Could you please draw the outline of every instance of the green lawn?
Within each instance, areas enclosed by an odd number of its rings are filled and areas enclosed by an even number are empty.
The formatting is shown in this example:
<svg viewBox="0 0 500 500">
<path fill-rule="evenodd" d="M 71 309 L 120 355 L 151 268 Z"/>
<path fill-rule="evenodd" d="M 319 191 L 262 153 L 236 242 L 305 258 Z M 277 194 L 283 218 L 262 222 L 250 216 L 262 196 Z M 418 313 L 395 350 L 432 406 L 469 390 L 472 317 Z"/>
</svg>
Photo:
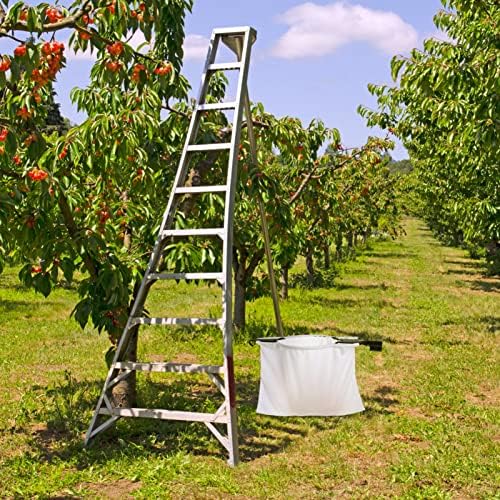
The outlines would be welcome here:
<svg viewBox="0 0 500 500">
<path fill-rule="evenodd" d="M 345 265 L 334 287 L 311 290 L 292 289 L 290 300 L 281 305 L 288 333 L 360 334 L 385 340 L 383 352 L 377 354 L 360 347 L 357 351 L 357 377 L 366 409 L 365 413 L 345 418 L 273 418 L 255 414 L 259 375 L 259 349 L 245 341 L 248 336 L 262 335 L 274 328 L 271 299 L 263 298 L 249 305 L 249 334 L 238 339 L 235 348 L 242 464 L 233 470 L 226 465 L 224 453 L 202 424 L 121 420 L 115 428 L 99 437 L 91 449 L 84 449 L 81 442 L 106 373 L 103 356 L 108 340 L 91 329 L 83 331 L 68 317 L 75 300 L 75 291 L 59 289 L 46 299 L 20 287 L 14 270 L 7 269 L 0 279 L 0 498 L 219 498 L 233 496 L 240 498 L 494 498 L 499 483 L 499 362 L 498 336 L 500 304 L 500 281 L 484 277 L 481 263 L 468 259 L 462 250 L 440 246 L 421 221 L 410 219 L 405 222 L 407 235 L 394 242 L 376 242 L 355 261 Z M 221 346 L 218 330 L 143 329 L 140 359 L 219 363 Z M 188 379 L 169 374 L 152 374 L 139 379 L 141 404 L 212 411 L 219 401 L 207 379 L 196 376 Z M 179 314 L 218 314 L 218 290 L 171 284 L 152 297 L 151 308 L 166 309 Z"/>
</svg>

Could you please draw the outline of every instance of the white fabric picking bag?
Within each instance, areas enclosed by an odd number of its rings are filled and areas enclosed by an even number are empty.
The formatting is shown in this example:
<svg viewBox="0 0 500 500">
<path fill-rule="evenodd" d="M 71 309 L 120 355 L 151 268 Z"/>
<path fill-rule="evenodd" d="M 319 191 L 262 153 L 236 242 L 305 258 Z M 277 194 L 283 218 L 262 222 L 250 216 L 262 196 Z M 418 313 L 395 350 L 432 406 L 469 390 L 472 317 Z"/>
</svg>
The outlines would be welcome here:
<svg viewBox="0 0 500 500">
<path fill-rule="evenodd" d="M 355 372 L 355 349 L 359 344 L 342 344 L 327 336 L 301 335 L 282 339 L 275 342 L 258 341 L 261 351 L 261 377 L 257 413 L 278 416 L 341 416 L 363 411 L 364 407 L 359 392 Z"/>
</svg>

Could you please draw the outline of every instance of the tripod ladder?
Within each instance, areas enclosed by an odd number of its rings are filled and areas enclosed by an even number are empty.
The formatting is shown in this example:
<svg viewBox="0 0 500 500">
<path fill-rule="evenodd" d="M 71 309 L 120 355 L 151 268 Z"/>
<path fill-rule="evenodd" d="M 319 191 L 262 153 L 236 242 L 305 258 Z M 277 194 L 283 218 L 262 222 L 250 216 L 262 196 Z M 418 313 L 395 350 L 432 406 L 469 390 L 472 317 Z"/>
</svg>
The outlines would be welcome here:
<svg viewBox="0 0 500 500">
<path fill-rule="evenodd" d="M 237 177 L 238 151 L 241 135 L 243 112 L 245 112 L 251 152 L 254 161 L 256 161 L 255 143 L 251 121 L 247 87 L 247 80 L 251 49 L 256 37 L 256 31 L 250 27 L 215 29 L 212 33 L 196 105 L 193 112 L 175 179 L 154 248 L 127 322 L 120 339 L 85 439 L 85 445 L 102 431 L 106 430 L 122 417 L 141 417 L 165 420 L 196 421 L 203 422 L 228 452 L 230 465 L 236 465 L 239 459 L 238 448 L 232 332 L 232 264 L 234 203 Z M 215 413 L 206 413 L 160 409 L 114 407 L 110 395 L 113 387 L 135 371 L 189 373 L 206 373 L 223 395 L 224 401 Z M 223 364 L 219 366 L 165 362 L 132 362 L 123 360 L 131 334 L 139 325 L 213 325 L 221 328 L 223 340 Z M 222 318 L 192 318 L 144 317 L 144 305 L 151 285 L 158 280 L 215 280 L 222 286 Z M 222 241 L 222 272 L 160 273 L 158 269 L 165 247 L 171 239 L 181 237 L 219 237 Z M 188 229 L 172 229 L 176 207 L 180 195 L 217 192 L 225 196 L 224 213 L 223 227 Z M 225 149 L 229 152 L 226 185 L 186 186 L 190 154 Z M 232 129 L 230 142 L 210 144 L 195 144 L 202 113 L 213 110 L 234 110 Z M 239 71 L 235 102 L 206 103 L 210 77 L 215 71 Z M 215 63 L 216 55 L 221 42 L 237 55 L 237 61 L 229 63 Z M 266 222 L 262 219 L 267 253 L 269 259 L 269 241 Z M 216 423 L 228 427 L 225 436 Z M 275 310 L 278 320 L 277 297 L 274 289 Z M 282 335 L 281 323 L 278 322 L 278 333 Z M 259 197 L 259 207 L 263 215 L 262 201 Z M 268 265 L 272 274 L 272 267 L 268 259 Z M 271 273 L 271 282 L 275 286 L 274 279 Z M 100 424 L 103 417 L 108 417 Z"/>
</svg>

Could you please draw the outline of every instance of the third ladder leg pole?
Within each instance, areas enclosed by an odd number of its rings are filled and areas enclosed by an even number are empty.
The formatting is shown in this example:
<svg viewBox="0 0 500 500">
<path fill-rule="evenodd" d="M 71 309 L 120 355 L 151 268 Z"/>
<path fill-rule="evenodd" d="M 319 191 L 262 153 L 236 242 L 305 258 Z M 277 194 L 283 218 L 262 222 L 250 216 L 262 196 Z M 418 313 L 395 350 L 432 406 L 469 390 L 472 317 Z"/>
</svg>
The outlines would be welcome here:
<svg viewBox="0 0 500 500">
<path fill-rule="evenodd" d="M 270 247 L 270 239 L 264 204 L 260 192 L 258 192 L 257 199 L 261 220 L 264 238 L 264 243 L 267 263 L 270 282 L 271 292 L 273 302 L 277 331 L 279 336 L 284 336 L 283 326 L 281 316 L 278 296 L 274 272 Z M 257 160 L 256 143 L 253 128 L 248 90 L 249 89 L 245 88 L 244 99 L 244 107 L 247 124 L 248 136 L 252 161 L 257 166 Z"/>
</svg>

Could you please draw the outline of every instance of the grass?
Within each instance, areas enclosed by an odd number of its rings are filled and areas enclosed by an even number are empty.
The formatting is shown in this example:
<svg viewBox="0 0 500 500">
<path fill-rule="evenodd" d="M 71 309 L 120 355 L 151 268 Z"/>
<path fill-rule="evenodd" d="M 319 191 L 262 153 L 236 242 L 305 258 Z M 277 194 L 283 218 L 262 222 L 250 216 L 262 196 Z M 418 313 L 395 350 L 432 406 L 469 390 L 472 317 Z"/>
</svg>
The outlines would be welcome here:
<svg viewBox="0 0 500 500">
<path fill-rule="evenodd" d="M 498 280 L 484 277 L 482 265 L 467 258 L 462 250 L 441 246 L 419 220 L 406 220 L 407 235 L 396 241 L 376 242 L 354 262 L 346 264 L 334 287 L 311 290 L 294 289 L 282 308 L 284 321 L 289 333 L 359 334 L 384 340 L 384 352 L 374 353 L 360 347 L 357 352 L 357 376 L 366 411 L 362 414 L 341 418 L 274 418 L 255 414 L 259 375 L 258 349 L 246 340 L 272 330 L 273 318 L 271 299 L 262 298 L 249 305 L 249 326 L 246 336 L 240 336 L 235 346 L 242 465 L 232 470 L 225 465 L 225 454 L 201 424 L 121 420 L 115 428 L 101 436 L 89 450 L 82 447 L 82 439 L 107 370 L 102 359 L 108 340 L 91 329 L 83 331 L 68 317 L 75 300 L 74 291 L 59 289 L 46 299 L 20 287 L 12 268 L 0 276 L 0 498 L 235 498 L 496 498 L 500 476 L 497 464 L 499 435 L 499 388 L 498 337 L 500 298 Z M 220 362 L 220 334 L 212 330 L 169 330 L 149 328 L 141 334 L 141 359 L 212 363 Z M 212 386 L 202 377 L 183 378 L 173 375 L 150 374 L 139 379 L 142 404 L 213 411 L 218 401 Z M 218 314 L 217 289 L 170 285 L 151 298 L 151 308 L 167 307 L 184 316 L 189 307 L 200 313 Z"/>
</svg>

